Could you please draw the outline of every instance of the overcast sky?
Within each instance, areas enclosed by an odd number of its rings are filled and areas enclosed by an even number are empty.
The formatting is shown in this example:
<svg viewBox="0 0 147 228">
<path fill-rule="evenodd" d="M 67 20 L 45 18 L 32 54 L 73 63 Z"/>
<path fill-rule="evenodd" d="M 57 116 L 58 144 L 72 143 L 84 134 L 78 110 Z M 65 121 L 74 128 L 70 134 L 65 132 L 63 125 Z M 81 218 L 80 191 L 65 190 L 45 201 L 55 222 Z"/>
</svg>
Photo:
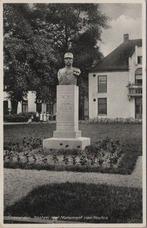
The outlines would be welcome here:
<svg viewBox="0 0 147 228">
<path fill-rule="evenodd" d="M 104 55 L 105 56 L 111 52 L 114 49 L 121 43 L 123 42 L 123 34 L 128 33 L 130 39 L 135 39 L 142 38 L 142 11 L 141 4 L 117 3 L 119 4 L 113 3 L 108 3 L 104 4 L 100 4 L 101 10 L 112 19 L 109 22 L 110 28 L 108 29 L 103 30 L 102 37 L 102 42 L 100 45 L 101 50 Z"/>
</svg>

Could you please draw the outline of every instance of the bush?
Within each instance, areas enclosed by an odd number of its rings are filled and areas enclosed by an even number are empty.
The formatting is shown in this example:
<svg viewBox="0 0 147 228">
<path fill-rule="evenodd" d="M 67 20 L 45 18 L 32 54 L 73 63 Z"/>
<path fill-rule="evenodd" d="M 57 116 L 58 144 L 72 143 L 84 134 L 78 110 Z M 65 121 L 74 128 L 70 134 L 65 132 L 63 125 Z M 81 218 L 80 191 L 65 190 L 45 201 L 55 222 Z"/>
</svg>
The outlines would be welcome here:
<svg viewBox="0 0 147 228">
<path fill-rule="evenodd" d="M 9 115 L 5 115 L 4 117 L 4 121 L 7 122 L 27 122 L 29 118 L 27 117 L 29 116 L 26 116 L 18 114 L 11 114 Z"/>
<path fill-rule="evenodd" d="M 32 120 L 33 121 L 37 121 L 38 122 L 40 120 L 39 117 L 36 117 L 36 112 L 29 112 L 25 113 L 21 113 L 17 114 L 17 115 L 23 116 L 29 119 L 32 117 L 33 117 Z"/>
<path fill-rule="evenodd" d="M 103 118 L 98 117 L 91 119 L 85 121 L 88 123 L 106 123 L 104 124 L 118 123 L 118 124 L 121 123 L 129 124 L 133 123 L 135 124 L 142 123 L 142 119 L 126 118 Z"/>
<path fill-rule="evenodd" d="M 36 117 L 36 113 L 34 112 L 28 112 L 26 113 L 21 113 L 15 114 L 5 115 L 4 117 L 4 121 L 7 122 L 26 122 L 32 117 L 33 117 L 32 120 L 33 121 L 39 121 L 39 117 Z"/>
<path fill-rule="evenodd" d="M 42 140 L 39 138 L 28 137 L 24 137 L 22 141 L 22 143 L 18 142 L 4 142 L 4 150 L 12 151 L 16 152 L 16 153 L 20 151 L 20 147 L 21 149 L 21 151 L 25 151 L 26 149 L 30 151 L 37 148 L 41 148 L 42 146 Z"/>
</svg>

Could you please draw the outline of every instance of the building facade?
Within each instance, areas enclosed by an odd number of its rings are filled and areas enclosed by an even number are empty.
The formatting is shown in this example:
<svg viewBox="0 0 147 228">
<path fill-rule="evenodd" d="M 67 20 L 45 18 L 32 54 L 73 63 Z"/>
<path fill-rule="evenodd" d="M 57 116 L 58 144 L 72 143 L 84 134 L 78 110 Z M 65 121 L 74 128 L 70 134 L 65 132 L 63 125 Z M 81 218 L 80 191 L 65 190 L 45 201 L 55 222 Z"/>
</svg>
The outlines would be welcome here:
<svg viewBox="0 0 147 228">
<path fill-rule="evenodd" d="M 48 103 L 44 103 L 44 102 L 38 100 L 37 102 L 36 97 L 36 92 L 34 91 L 29 91 L 26 98 L 23 101 L 19 102 L 18 101 L 17 114 L 21 113 L 34 112 L 40 115 L 40 119 L 42 120 L 42 118 L 46 119 L 49 117 L 50 120 L 55 120 L 56 116 L 56 103 L 53 104 L 52 102 Z M 4 115 L 10 114 L 12 109 L 11 108 L 11 101 L 10 101 L 8 93 L 5 90 L 4 92 L 4 97 L 3 101 L 4 105 L 3 104 L 4 110 Z M 84 100 L 83 108 L 84 106 L 83 115 L 84 116 L 83 118 L 87 119 L 88 117 L 88 100 L 86 97 Z M 41 114 L 49 116 L 47 118 L 42 116 L 43 115 Z M 80 114 L 79 112 L 79 116 L 80 118 Z"/>
<path fill-rule="evenodd" d="M 89 74 L 89 118 L 92 119 L 97 117 L 104 118 L 131 118 L 142 119 L 142 39 L 133 40 L 129 40 L 128 34 L 125 34 L 123 43 L 113 51 L 94 67 Z"/>
<path fill-rule="evenodd" d="M 93 118 L 127 118 L 142 119 L 142 39 L 130 40 L 128 34 L 125 34 L 123 43 L 119 46 L 107 56 L 90 71 L 89 76 L 89 103 L 85 97 L 82 114 L 82 119 Z M 36 100 L 36 91 L 29 91 L 27 97 L 22 101 L 18 103 L 17 113 L 35 112 L 41 114 L 49 114 L 51 117 L 51 119 L 55 119 L 56 113 L 56 104 L 51 103 L 45 103 Z M 4 90 L 4 114 L 8 114 L 11 113 L 11 102 L 7 93 Z M 81 107 L 78 109 L 81 110 Z M 80 117 L 80 111 L 79 114 Z"/>
<path fill-rule="evenodd" d="M 36 92 L 34 91 L 29 91 L 26 98 L 23 101 L 19 102 L 18 103 L 17 114 L 21 113 L 34 112 L 38 113 L 39 114 L 49 114 L 53 117 L 55 116 L 56 112 L 56 104 L 49 103 L 45 103 L 40 101 L 36 101 Z M 11 102 L 9 98 L 8 93 L 4 91 L 4 114 L 7 114 L 11 113 Z"/>
</svg>

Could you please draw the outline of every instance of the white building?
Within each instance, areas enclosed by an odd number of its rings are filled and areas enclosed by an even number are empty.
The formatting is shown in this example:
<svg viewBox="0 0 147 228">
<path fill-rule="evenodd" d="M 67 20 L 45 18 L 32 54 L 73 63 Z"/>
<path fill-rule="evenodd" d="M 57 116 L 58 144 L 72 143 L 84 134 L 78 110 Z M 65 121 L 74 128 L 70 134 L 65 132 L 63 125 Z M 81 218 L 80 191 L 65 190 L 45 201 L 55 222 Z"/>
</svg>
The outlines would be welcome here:
<svg viewBox="0 0 147 228">
<path fill-rule="evenodd" d="M 97 117 L 104 118 L 141 118 L 142 114 L 142 39 L 130 40 L 128 34 L 124 34 L 124 42 L 112 52 L 93 68 L 89 74 L 89 106 L 86 98 L 84 104 L 84 118 L 88 118 L 88 105 L 89 107 L 89 118 L 92 119 Z M 52 117 L 56 115 L 56 104 L 48 103 L 36 102 L 36 92 L 32 91 L 29 91 L 26 99 L 18 103 L 17 113 L 26 112 L 37 112 L 42 114 L 47 113 L 51 115 Z M 4 114 L 8 114 L 11 110 L 11 102 L 9 98 L 8 99 L 8 95 L 4 90 Z"/>
<path fill-rule="evenodd" d="M 53 116 L 55 115 L 56 111 L 56 105 L 51 103 L 45 103 L 39 102 L 41 101 L 36 102 L 36 92 L 34 91 L 29 91 L 26 98 L 23 101 L 19 102 L 18 103 L 17 113 L 35 112 L 42 113 L 42 114 L 47 113 Z M 9 114 L 7 113 L 11 112 L 11 102 L 9 98 L 8 93 L 4 91 L 4 114 Z"/>
<path fill-rule="evenodd" d="M 106 118 L 141 118 L 142 114 L 142 39 L 130 40 L 128 34 L 125 34 L 123 43 L 119 46 L 107 56 L 93 68 L 89 74 L 89 118 L 103 117 Z"/>
</svg>

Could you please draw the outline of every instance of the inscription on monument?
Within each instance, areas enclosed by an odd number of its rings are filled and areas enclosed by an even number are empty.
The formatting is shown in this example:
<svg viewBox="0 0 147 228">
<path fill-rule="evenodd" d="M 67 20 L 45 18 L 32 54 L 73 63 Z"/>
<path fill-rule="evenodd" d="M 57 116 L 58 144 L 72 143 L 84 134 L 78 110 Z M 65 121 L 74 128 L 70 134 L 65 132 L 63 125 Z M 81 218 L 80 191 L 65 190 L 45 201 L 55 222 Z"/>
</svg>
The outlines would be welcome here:
<svg viewBox="0 0 147 228">
<path fill-rule="evenodd" d="M 74 110 L 73 106 L 72 95 L 71 93 L 71 96 L 63 95 L 61 95 L 60 100 L 60 102 L 58 108 L 58 121 L 62 121 L 63 123 L 64 119 L 66 121 L 72 121 L 72 116 L 73 116 L 72 114 Z"/>
</svg>

